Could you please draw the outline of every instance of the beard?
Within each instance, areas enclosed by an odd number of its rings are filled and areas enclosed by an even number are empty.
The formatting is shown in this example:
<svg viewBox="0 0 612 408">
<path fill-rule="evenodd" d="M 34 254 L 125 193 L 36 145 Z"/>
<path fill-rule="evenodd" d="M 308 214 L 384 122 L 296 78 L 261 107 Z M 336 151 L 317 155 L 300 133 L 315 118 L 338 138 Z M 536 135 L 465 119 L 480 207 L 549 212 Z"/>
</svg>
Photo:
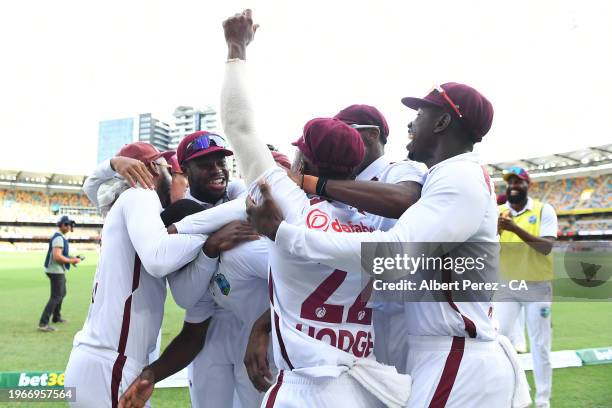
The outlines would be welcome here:
<svg viewBox="0 0 612 408">
<path fill-rule="evenodd" d="M 507 197 L 507 201 L 512 204 L 519 204 L 525 202 L 527 198 L 527 192 L 522 190 L 514 190 L 518 192 L 518 194 L 514 195 L 512 195 L 510 189 L 507 189 L 506 192 Z"/>
</svg>

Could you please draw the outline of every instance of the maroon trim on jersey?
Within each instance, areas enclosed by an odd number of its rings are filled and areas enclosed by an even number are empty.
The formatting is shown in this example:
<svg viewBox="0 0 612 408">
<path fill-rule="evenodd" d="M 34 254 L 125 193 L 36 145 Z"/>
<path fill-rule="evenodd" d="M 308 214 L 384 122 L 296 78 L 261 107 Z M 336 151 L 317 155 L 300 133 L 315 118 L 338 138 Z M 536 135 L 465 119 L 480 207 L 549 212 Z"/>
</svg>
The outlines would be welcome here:
<svg viewBox="0 0 612 408">
<path fill-rule="evenodd" d="M 451 346 L 440 380 L 428 408 L 444 408 L 447 402 L 453 387 L 460 365 L 464 351 L 465 345 L 465 337 L 453 337 Z"/>
<path fill-rule="evenodd" d="M 272 306 L 274 305 L 273 292 L 273 284 L 272 279 L 271 268 L 269 268 L 268 282 L 269 298 Z"/>
<path fill-rule="evenodd" d="M 273 295 L 273 280 L 271 268 L 269 268 L 269 277 L 268 281 L 269 289 L 269 294 L 273 312 L 274 314 L 274 325 L 282 357 L 285 361 L 291 370 L 295 369 L 288 356 L 284 342 L 281 335 L 279 317 L 273 307 L 274 306 Z"/>
<path fill-rule="evenodd" d="M 452 295 L 449 290 L 445 290 L 444 294 L 450 307 L 458 313 L 461 317 L 464 323 L 464 327 L 470 338 L 475 338 L 477 334 L 476 326 L 474 322 L 462 313 L 452 299 Z M 443 282 L 447 283 L 451 283 L 450 275 L 450 271 L 445 269 L 442 273 L 443 278 Z"/>
<path fill-rule="evenodd" d="M 125 350 L 129 333 L 131 314 L 132 295 L 139 285 L 140 276 L 141 262 L 137 254 L 136 253 L 134 264 L 132 286 L 132 292 L 125 301 L 124 306 L 123 316 L 118 347 L 117 351 L 118 355 L 112 369 L 111 388 L 111 395 L 112 407 L 115 408 L 118 406 L 118 394 L 121 381 L 123 368 L 126 361 Z"/>
<path fill-rule="evenodd" d="M 284 374 L 284 370 L 280 370 L 277 380 L 276 384 L 275 384 L 270 392 L 269 396 L 267 400 L 265 408 L 271 408 L 274 406 L 277 395 L 280 388 L 282 384 Z"/>
<path fill-rule="evenodd" d="M 490 176 L 488 172 L 484 166 L 481 166 L 483 173 L 486 185 L 489 192 L 491 194 L 492 192 L 490 180 Z"/>
<path fill-rule="evenodd" d="M 320 196 L 315 196 L 310 199 L 310 206 L 312 206 L 321 202 L 326 201 L 325 198 L 319 197 Z"/>
</svg>

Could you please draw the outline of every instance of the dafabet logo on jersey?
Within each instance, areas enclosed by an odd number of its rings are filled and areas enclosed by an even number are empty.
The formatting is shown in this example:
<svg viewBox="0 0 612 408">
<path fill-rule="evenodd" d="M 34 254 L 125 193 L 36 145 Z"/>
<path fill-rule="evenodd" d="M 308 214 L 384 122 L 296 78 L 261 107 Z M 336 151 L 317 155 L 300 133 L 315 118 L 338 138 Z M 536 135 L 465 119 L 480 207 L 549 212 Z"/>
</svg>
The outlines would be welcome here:
<svg viewBox="0 0 612 408">
<path fill-rule="evenodd" d="M 359 224 L 355 224 L 350 221 L 342 224 L 338 218 L 332 219 L 324 212 L 318 209 L 313 209 L 308 214 L 306 220 L 306 224 L 309 229 L 313 229 L 327 231 L 331 225 L 332 229 L 336 232 L 370 232 L 374 231 L 374 228 L 368 226 L 361 222 Z"/>
</svg>

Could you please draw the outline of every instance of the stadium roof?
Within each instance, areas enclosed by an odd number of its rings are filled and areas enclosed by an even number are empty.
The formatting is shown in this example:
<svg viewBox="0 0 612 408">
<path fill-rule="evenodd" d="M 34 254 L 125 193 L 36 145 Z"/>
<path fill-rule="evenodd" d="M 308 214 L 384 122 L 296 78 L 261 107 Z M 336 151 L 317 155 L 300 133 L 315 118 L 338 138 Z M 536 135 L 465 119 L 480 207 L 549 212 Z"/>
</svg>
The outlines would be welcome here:
<svg viewBox="0 0 612 408">
<path fill-rule="evenodd" d="M 15 187 L 28 189 L 29 188 L 36 189 L 40 188 L 49 189 L 55 189 L 65 191 L 80 191 L 86 176 L 84 175 L 75 175 L 52 173 L 47 173 L 13 170 L 0 170 L 0 188 Z"/>
<path fill-rule="evenodd" d="M 524 168 L 529 171 L 532 178 L 541 179 L 552 178 L 561 176 L 566 177 L 593 174 L 602 174 L 612 172 L 612 144 L 602 145 L 603 146 L 592 147 L 564 153 L 558 153 L 546 156 L 495 163 L 486 166 L 495 181 L 501 179 L 503 170 L 516 165 Z"/>
</svg>

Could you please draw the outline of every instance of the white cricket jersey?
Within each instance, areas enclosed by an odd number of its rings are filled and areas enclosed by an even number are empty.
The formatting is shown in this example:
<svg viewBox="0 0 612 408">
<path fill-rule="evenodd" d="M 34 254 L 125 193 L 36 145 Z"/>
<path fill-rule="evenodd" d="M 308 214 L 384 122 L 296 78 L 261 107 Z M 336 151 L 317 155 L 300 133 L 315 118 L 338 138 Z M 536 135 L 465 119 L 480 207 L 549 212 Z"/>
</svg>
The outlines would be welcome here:
<svg viewBox="0 0 612 408">
<path fill-rule="evenodd" d="M 274 352 L 276 366 L 283 369 L 321 368 L 320 372 L 311 375 L 340 375 L 336 367 L 351 366 L 356 358 L 373 358 L 374 335 L 371 323 L 372 310 L 367 305 L 369 295 L 367 281 L 363 282 L 358 268 L 351 272 L 333 268 L 305 257 L 295 256 L 271 244 L 269 256 L 269 292 L 272 308 Z M 310 228 L 340 239 L 350 232 L 371 231 L 367 215 L 341 203 L 331 202 L 318 197 L 309 198 L 287 175 L 281 168 L 269 169 L 262 177 L 270 184 L 272 193 L 287 221 L 300 227 Z M 252 195 L 259 200 L 260 192 L 253 183 Z"/>
<path fill-rule="evenodd" d="M 398 184 L 402 182 L 411 181 L 416 182 L 422 185 L 426 171 L 426 167 L 422 164 L 409 160 L 397 162 L 393 162 L 384 155 L 377 159 L 356 176 L 355 180 L 360 181 L 377 181 L 392 184 Z M 395 225 L 397 219 L 387 218 L 373 214 L 368 213 L 369 221 L 371 226 L 375 227 L 376 230 L 386 231 Z"/>
<path fill-rule="evenodd" d="M 166 276 L 184 266 L 199 254 L 206 238 L 199 235 L 168 235 L 159 215 L 163 208 L 155 191 L 141 189 L 129 189 L 120 195 L 107 215 L 102 232 L 101 254 L 94 279 L 90 307 L 84 326 L 74 337 L 74 346 L 82 344 L 116 352 L 118 361 L 130 359 L 141 365 L 146 365 L 149 353 L 154 349 L 162 321 L 166 291 Z M 216 259 L 198 257 L 199 261 L 207 259 L 216 263 Z"/>
<path fill-rule="evenodd" d="M 210 281 L 209 294 L 216 305 L 225 310 L 231 311 L 242 323 L 251 326 L 256 319 L 269 307 L 269 300 L 267 287 L 268 271 L 268 251 L 269 241 L 262 239 L 255 241 L 247 242 L 221 254 L 217 272 Z M 246 220 L 246 208 L 244 199 L 240 198 L 235 200 L 221 204 L 211 209 L 193 214 L 174 224 L 180 234 L 208 234 L 235 220 Z M 188 314 L 191 322 L 203 321 L 210 312 L 210 302 L 203 301 Z"/>
<path fill-rule="evenodd" d="M 494 192 L 490 178 L 482 166 L 476 153 L 465 153 L 443 161 L 429 169 L 422 191 L 420 200 L 408 209 L 399 219 L 394 227 L 385 232 L 380 231 L 364 234 L 328 234 L 293 225 L 289 219 L 281 224 L 276 235 L 276 245 L 292 255 L 352 271 L 360 271 L 361 242 L 439 242 L 458 243 L 453 252 L 465 251 L 465 255 L 474 257 L 472 247 L 460 243 L 476 242 L 497 244 L 497 209 Z M 448 302 L 405 302 L 406 324 L 410 335 L 427 335 L 473 337 L 489 341 L 497 336 L 490 317 L 492 302 L 453 302 L 451 298 Z M 495 267 L 487 265 L 485 271 L 497 272 Z M 492 283 L 494 277 L 485 280 Z"/>
</svg>

